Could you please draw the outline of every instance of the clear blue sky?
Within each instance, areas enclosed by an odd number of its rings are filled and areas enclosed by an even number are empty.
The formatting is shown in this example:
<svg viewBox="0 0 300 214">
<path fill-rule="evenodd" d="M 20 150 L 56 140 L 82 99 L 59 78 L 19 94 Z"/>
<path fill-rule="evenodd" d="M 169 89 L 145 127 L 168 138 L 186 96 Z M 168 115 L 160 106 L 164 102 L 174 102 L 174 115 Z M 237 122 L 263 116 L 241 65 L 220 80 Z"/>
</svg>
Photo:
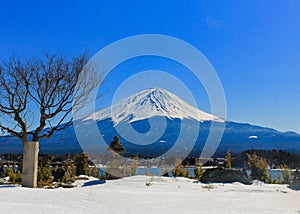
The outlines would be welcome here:
<svg viewBox="0 0 300 214">
<path fill-rule="evenodd" d="M 283 131 L 290 130 L 300 132 L 300 27 L 300 1 L 294 1 L 149 1 L 24 1 L 0 0 L 0 57 L 6 57 L 12 54 L 36 55 L 49 51 L 61 51 L 71 54 L 88 50 L 91 56 L 110 43 L 126 37 L 138 34 L 164 34 L 177 37 L 190 43 L 200 50 L 212 64 L 218 74 L 223 85 L 227 101 L 227 112 L 229 120 L 251 123 L 275 128 Z M 118 67 L 128 71 L 125 75 L 119 75 L 116 70 L 107 79 L 103 87 L 107 97 L 111 95 L 110 86 L 120 84 L 124 79 L 138 71 L 150 69 L 172 70 L 179 73 L 181 68 L 170 62 L 159 59 L 154 64 L 153 59 L 140 59 L 134 64 L 133 60 Z M 205 100 L 205 93 L 200 93 L 197 101 L 203 109 L 209 111 L 209 105 L 198 100 Z M 193 89 L 193 78 L 187 75 L 184 81 Z M 103 98 L 103 103 L 107 103 L 110 98 Z"/>
</svg>

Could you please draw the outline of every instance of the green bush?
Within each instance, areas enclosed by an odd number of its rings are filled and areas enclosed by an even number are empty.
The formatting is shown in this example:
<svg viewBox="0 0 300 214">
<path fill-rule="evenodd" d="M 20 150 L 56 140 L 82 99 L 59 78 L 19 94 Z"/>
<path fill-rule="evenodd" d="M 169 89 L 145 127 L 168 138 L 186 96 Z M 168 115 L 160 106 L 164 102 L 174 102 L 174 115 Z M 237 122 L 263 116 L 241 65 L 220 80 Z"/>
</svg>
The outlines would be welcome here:
<svg viewBox="0 0 300 214">
<path fill-rule="evenodd" d="M 39 167 L 38 171 L 37 180 L 38 182 L 38 186 L 44 186 L 49 184 L 52 183 L 53 179 L 53 178 L 50 167 L 50 163 L 48 162 L 46 165 Z"/>
<path fill-rule="evenodd" d="M 184 171 L 183 177 L 189 178 L 189 176 L 190 172 L 188 168 Z"/>
<path fill-rule="evenodd" d="M 277 180 L 272 178 L 272 175 L 269 173 L 267 173 L 267 177 L 265 182 L 269 184 L 281 184 L 280 177 L 281 176 L 277 177 Z"/>
<path fill-rule="evenodd" d="M 184 170 L 184 168 L 182 164 L 182 160 L 178 158 L 177 158 L 175 162 L 175 167 L 172 171 L 174 177 L 187 177 L 189 176 L 189 172 L 188 168 L 187 170 Z"/>
<path fill-rule="evenodd" d="M 82 153 L 81 155 L 76 157 L 75 161 L 76 169 L 76 174 L 77 176 L 82 175 L 89 175 L 89 161 L 87 153 Z"/>
<path fill-rule="evenodd" d="M 173 169 L 172 173 L 173 171 L 173 176 L 176 177 L 183 177 L 185 172 L 184 173 L 183 166 L 182 165 L 178 165 Z"/>
<path fill-rule="evenodd" d="M 69 183 L 73 181 L 75 169 L 75 165 L 72 159 L 71 158 L 70 153 L 67 157 L 67 158 L 63 167 L 63 168 L 65 172 L 63 177 L 62 180 L 65 183 Z"/>
<path fill-rule="evenodd" d="M 90 175 L 91 176 L 97 178 L 99 177 L 99 172 L 100 174 L 98 167 L 97 169 L 96 165 L 94 165 L 91 170 Z"/>
<path fill-rule="evenodd" d="M 226 157 L 226 168 L 232 168 L 231 157 L 231 153 L 230 149 L 228 149 Z"/>
<path fill-rule="evenodd" d="M 199 180 L 202 178 L 204 171 L 204 170 L 201 164 L 197 164 L 196 166 L 195 164 L 194 173 L 195 177 L 198 181 Z"/>
<path fill-rule="evenodd" d="M 16 164 L 14 163 L 12 168 L 11 168 L 8 166 L 6 170 L 5 175 L 9 177 L 9 181 L 12 183 L 21 183 L 22 179 L 22 174 L 19 170 L 15 170 Z"/>
<path fill-rule="evenodd" d="M 138 154 L 137 154 L 134 159 L 133 162 L 131 170 L 131 176 L 135 176 L 137 173 L 138 165 L 138 161 L 139 159 Z"/>
<path fill-rule="evenodd" d="M 282 175 L 281 183 L 286 184 L 290 184 L 292 180 L 292 177 L 290 168 L 285 164 L 281 165 L 280 166 L 280 167 Z"/>
<path fill-rule="evenodd" d="M 252 154 L 254 155 L 247 154 L 248 158 L 247 164 L 251 172 L 250 177 L 251 175 L 252 180 L 259 180 L 265 182 L 270 182 L 270 176 L 268 176 L 268 165 L 265 159 L 264 159 L 257 157 L 256 153 Z"/>
</svg>

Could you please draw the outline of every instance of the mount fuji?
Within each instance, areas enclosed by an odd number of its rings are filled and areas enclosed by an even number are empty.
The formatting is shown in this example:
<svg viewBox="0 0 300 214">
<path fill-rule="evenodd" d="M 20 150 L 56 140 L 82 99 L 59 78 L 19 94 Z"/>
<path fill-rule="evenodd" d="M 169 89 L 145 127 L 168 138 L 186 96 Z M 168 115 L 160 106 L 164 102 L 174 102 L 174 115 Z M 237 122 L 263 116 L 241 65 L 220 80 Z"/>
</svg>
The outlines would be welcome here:
<svg viewBox="0 0 300 214">
<path fill-rule="evenodd" d="M 85 123 L 96 122 L 98 129 L 107 146 L 115 135 L 119 136 L 120 140 L 126 149 L 126 155 L 134 155 L 138 153 L 140 157 L 156 157 L 164 154 L 176 145 L 179 138 L 182 146 L 174 149 L 179 154 L 184 150 L 189 151 L 189 156 L 199 156 L 204 146 L 213 122 L 221 124 L 225 126 L 225 130 L 219 146 L 215 155 L 224 155 L 229 147 L 232 152 L 239 152 L 248 149 L 279 149 L 296 153 L 300 153 L 300 135 L 293 132 L 281 132 L 274 129 L 252 125 L 250 124 L 227 121 L 217 116 L 205 112 L 192 106 L 177 96 L 166 90 L 161 88 L 154 88 L 144 90 L 131 96 L 112 106 L 98 111 L 88 117 L 81 120 Z M 51 139 L 45 139 L 40 142 L 40 153 L 76 153 L 83 152 L 77 140 L 73 126 L 69 126 L 68 128 L 56 133 Z M 22 152 L 22 144 L 15 138 L 10 136 L 0 137 L 0 153 L 6 153 L 10 152 L 17 153 Z M 91 139 L 95 136 L 87 131 L 86 136 Z M 187 134 L 182 134 L 181 130 L 182 126 L 187 132 Z M 154 132 L 155 137 L 151 137 Z"/>
<path fill-rule="evenodd" d="M 99 111 L 87 119 L 93 119 L 98 121 L 107 119 L 111 118 L 115 125 L 125 121 L 131 123 L 142 120 L 147 119 L 158 116 L 163 117 L 170 119 L 179 119 L 181 120 L 186 119 L 195 120 L 199 122 L 206 121 L 213 121 L 224 122 L 224 120 L 213 115 L 209 114 L 194 107 L 190 105 L 174 94 L 164 89 L 160 88 L 152 88 L 144 90 L 121 101 L 120 103 Z"/>
</svg>

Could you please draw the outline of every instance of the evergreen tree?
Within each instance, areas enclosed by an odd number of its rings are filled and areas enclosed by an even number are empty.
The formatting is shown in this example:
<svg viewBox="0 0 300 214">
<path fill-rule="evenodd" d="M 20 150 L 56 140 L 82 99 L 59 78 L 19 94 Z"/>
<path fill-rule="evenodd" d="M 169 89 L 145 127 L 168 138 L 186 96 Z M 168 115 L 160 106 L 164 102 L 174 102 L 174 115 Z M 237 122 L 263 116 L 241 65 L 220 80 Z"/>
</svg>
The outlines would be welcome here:
<svg viewBox="0 0 300 214">
<path fill-rule="evenodd" d="M 77 176 L 82 175 L 89 175 L 89 161 L 87 153 L 82 153 L 81 155 L 77 157 L 75 162 L 76 166 L 76 174 Z"/>
<path fill-rule="evenodd" d="M 228 149 L 226 157 L 226 168 L 232 168 L 231 159 L 231 153 L 230 149 Z"/>
<path fill-rule="evenodd" d="M 39 186 L 43 186 L 52 182 L 53 178 L 50 167 L 50 163 L 49 161 L 46 165 L 39 167 L 38 172 L 37 178 L 38 180 Z"/>
<path fill-rule="evenodd" d="M 254 180 L 259 180 L 264 182 L 268 181 L 268 164 L 265 159 L 259 158 L 257 156 L 255 152 L 253 155 L 247 154 L 248 158 L 248 159 L 247 163 L 249 168 L 251 172 L 251 178 Z"/>
<path fill-rule="evenodd" d="M 63 167 L 65 172 L 63 178 L 62 178 L 64 183 L 67 183 L 72 182 L 72 181 L 74 177 L 75 168 L 74 161 L 72 159 L 70 154 L 68 154 L 67 158 Z"/>
<path fill-rule="evenodd" d="M 175 164 L 175 168 L 172 170 L 174 178 L 175 177 L 185 177 L 187 175 L 188 177 L 188 173 L 185 171 L 184 171 L 182 163 L 182 160 L 180 158 L 176 158 Z"/>
<path fill-rule="evenodd" d="M 204 171 L 202 164 L 199 163 L 199 159 L 197 158 L 195 159 L 195 163 L 194 174 L 196 179 L 199 180 L 202 178 Z"/>
<path fill-rule="evenodd" d="M 131 172 L 131 176 L 135 176 L 137 173 L 138 166 L 138 162 L 139 158 L 137 153 L 134 159 Z"/>
<path fill-rule="evenodd" d="M 100 173 L 99 169 L 97 168 L 95 164 L 94 164 L 91 171 L 90 175 L 96 178 L 98 178 Z"/>
<path fill-rule="evenodd" d="M 9 177 L 9 181 L 12 183 L 20 183 L 22 180 L 22 175 L 20 171 L 18 170 L 16 170 L 16 163 L 14 162 L 12 167 L 11 168 L 8 164 L 8 166 L 5 173 L 7 177 L 8 176 Z"/>
<path fill-rule="evenodd" d="M 288 166 L 289 165 L 284 164 L 282 165 L 280 165 L 281 172 L 282 174 L 282 178 L 281 182 L 284 184 L 290 184 L 292 179 L 291 170 Z"/>
</svg>

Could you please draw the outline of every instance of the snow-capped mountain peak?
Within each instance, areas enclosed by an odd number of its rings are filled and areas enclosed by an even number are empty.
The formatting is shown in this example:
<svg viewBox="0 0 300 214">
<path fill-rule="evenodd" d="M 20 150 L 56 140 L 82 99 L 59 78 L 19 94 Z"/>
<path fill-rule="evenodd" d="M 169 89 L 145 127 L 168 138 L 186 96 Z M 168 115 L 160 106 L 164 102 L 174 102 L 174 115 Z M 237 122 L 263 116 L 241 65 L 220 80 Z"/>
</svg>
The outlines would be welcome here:
<svg viewBox="0 0 300 214">
<path fill-rule="evenodd" d="M 137 93 L 123 100 L 117 104 L 97 112 L 92 116 L 93 119 L 98 121 L 110 118 L 112 119 L 115 125 L 123 121 L 132 122 L 150 118 L 156 116 L 164 116 L 170 119 L 192 119 L 198 121 L 205 121 L 212 120 L 222 122 L 224 122 L 224 120 L 200 110 L 190 105 L 174 94 L 164 89 L 160 88 L 150 88 Z"/>
</svg>

